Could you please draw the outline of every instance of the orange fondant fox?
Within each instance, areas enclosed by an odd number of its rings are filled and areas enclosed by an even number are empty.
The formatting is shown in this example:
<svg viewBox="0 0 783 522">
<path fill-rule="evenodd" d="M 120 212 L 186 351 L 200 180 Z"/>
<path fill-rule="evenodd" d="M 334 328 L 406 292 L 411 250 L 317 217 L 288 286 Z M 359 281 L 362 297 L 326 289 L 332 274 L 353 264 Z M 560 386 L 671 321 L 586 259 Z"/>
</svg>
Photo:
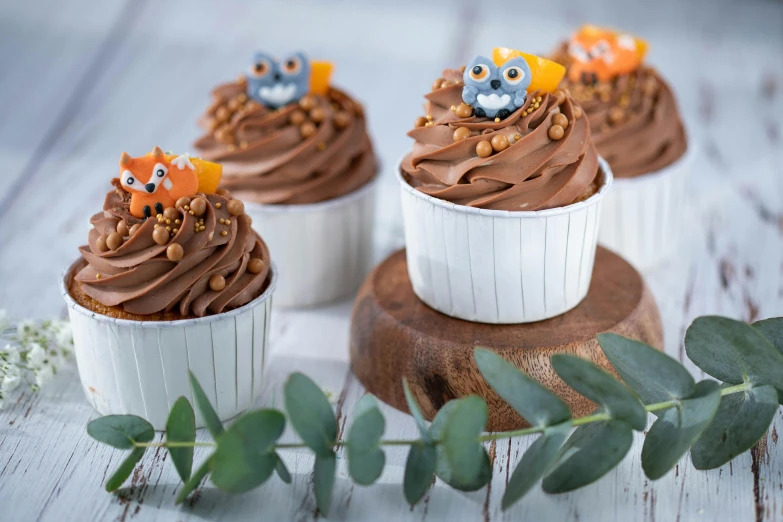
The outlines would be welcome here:
<svg viewBox="0 0 783 522">
<path fill-rule="evenodd" d="M 144 218 L 163 213 L 164 208 L 173 207 L 179 198 L 194 195 L 199 189 L 199 179 L 191 159 L 187 155 L 175 156 L 165 155 L 161 149 L 156 146 L 151 153 L 144 156 L 133 158 L 123 152 L 119 162 L 121 169 L 120 179 L 123 187 L 131 193 L 130 213 L 134 216 L 140 218 Z"/>
<path fill-rule="evenodd" d="M 646 50 L 646 44 L 641 40 L 636 39 L 632 36 L 593 26 L 585 26 L 571 36 L 568 47 L 568 53 L 572 61 L 569 67 L 569 78 L 572 82 L 581 81 L 593 82 L 598 81 L 606 82 L 618 75 L 632 72 L 638 68 Z"/>
</svg>

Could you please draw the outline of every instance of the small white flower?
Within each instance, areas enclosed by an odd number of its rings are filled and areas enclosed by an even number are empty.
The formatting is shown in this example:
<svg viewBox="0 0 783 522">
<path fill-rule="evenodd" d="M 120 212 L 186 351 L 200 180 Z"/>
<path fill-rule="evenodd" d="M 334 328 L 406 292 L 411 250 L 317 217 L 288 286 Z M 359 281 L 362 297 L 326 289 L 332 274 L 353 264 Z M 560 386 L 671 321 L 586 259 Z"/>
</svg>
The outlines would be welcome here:
<svg viewBox="0 0 783 522">
<path fill-rule="evenodd" d="M 70 322 L 59 320 L 52 323 L 52 328 L 55 333 L 55 341 L 59 347 L 67 348 L 73 346 L 73 340 Z"/>
<path fill-rule="evenodd" d="M 32 368 L 38 368 L 44 366 L 46 363 L 48 356 L 45 349 L 38 343 L 33 343 L 29 344 L 30 349 L 27 353 L 27 361 L 28 365 Z"/>
<path fill-rule="evenodd" d="M 54 373 L 53 368 L 49 365 L 45 365 L 35 371 L 35 376 L 36 384 L 40 389 L 53 379 Z"/>
<path fill-rule="evenodd" d="M 21 360 L 20 352 L 16 346 L 8 344 L 0 351 L 0 361 L 2 361 L 13 365 L 17 365 Z"/>
<path fill-rule="evenodd" d="M 34 337 L 38 336 L 38 329 L 34 321 L 30 320 L 24 320 L 19 322 L 17 326 L 17 336 L 22 344 L 31 341 Z"/>
<path fill-rule="evenodd" d="M 15 389 L 21 382 L 21 373 L 18 367 L 14 366 L 10 366 L 5 372 L 5 374 L 2 378 L 2 382 L 0 384 L 0 391 L 5 394 Z"/>
</svg>

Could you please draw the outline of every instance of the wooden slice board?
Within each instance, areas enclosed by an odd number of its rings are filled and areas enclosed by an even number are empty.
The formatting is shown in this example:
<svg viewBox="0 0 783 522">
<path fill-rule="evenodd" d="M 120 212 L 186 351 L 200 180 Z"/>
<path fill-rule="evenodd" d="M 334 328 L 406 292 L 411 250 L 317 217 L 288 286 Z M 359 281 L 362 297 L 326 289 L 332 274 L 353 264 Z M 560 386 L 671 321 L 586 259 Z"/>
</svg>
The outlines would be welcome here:
<svg viewBox="0 0 783 522">
<path fill-rule="evenodd" d="M 408 275 L 404 251 L 397 252 L 383 262 L 370 274 L 360 290 L 353 308 L 350 338 L 351 368 L 367 390 L 397 409 L 408 412 L 401 382 L 405 376 L 425 417 L 431 420 L 441 406 L 451 399 L 473 394 L 481 396 L 489 406 L 488 431 L 505 431 L 529 426 L 483 380 L 472 357 L 475 346 L 490 348 L 545 385 L 566 401 L 575 416 L 590 414 L 596 406 L 566 385 L 552 369 L 549 358 L 554 353 L 570 353 L 592 361 L 607 369 L 611 369 L 594 336 L 598 333 L 610 331 L 643 341 L 662 350 L 663 337 L 661 321 L 653 296 L 636 270 L 618 255 L 598 247 L 591 286 L 585 301 L 566 314 L 540 322 L 514 325 L 495 325 L 467 322 L 444 315 L 428 307 L 414 295 Z"/>
</svg>

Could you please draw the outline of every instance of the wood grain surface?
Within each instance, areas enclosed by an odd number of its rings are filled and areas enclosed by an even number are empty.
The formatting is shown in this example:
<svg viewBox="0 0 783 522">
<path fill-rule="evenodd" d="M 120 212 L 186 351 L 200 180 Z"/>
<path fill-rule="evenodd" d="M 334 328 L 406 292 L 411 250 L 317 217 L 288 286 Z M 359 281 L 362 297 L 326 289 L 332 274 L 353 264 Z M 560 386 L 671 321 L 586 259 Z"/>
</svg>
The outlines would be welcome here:
<svg viewBox="0 0 783 522">
<path fill-rule="evenodd" d="M 587 359 L 610 371 L 611 367 L 598 346 L 595 334 L 612 331 L 663 349 L 663 334 L 659 313 L 651 293 L 638 272 L 619 256 L 598 247 L 591 285 L 587 296 L 577 307 L 563 315 L 540 322 L 511 325 L 495 325 L 476 323 L 451 318 L 428 307 L 414 294 L 408 275 L 404 250 L 393 254 L 373 271 L 359 291 L 353 308 L 350 338 L 351 366 L 356 376 L 368 391 L 397 409 L 408 412 L 401 379 L 406 378 L 426 418 L 430 421 L 448 400 L 472 394 L 481 396 L 489 405 L 488 431 L 506 431 L 530 426 L 487 385 L 477 368 L 473 355 L 474 348 L 479 346 L 491 349 L 549 388 L 566 401 L 575 416 L 589 415 L 597 406 L 570 388 L 557 376 L 549 360 L 554 353 L 568 353 Z"/>
<path fill-rule="evenodd" d="M 420 112 L 424 94 L 444 67 L 459 65 L 499 44 L 545 53 L 579 24 L 590 22 L 624 28 L 650 41 L 649 59 L 672 85 L 697 156 L 677 256 L 644 275 L 663 319 L 665 352 L 683 361 L 698 379 L 704 375 L 687 361 L 681 339 L 694 317 L 715 313 L 749 321 L 783 314 L 783 3 L 769 0 L 553 1 L 537 5 L 509 0 L 416 2 L 185 0 L 7 0 L 0 2 L 0 306 L 16 317 L 50 317 L 64 314 L 56 280 L 86 239 L 88 218 L 101 203 L 121 150 L 140 155 L 155 145 L 186 152 L 198 134 L 196 121 L 209 102 L 209 90 L 217 83 L 237 77 L 257 47 L 281 53 L 294 48 L 336 63 L 334 80 L 363 102 L 382 167 L 378 201 L 377 262 L 403 246 L 398 190 L 392 175 L 397 161 L 413 142 L 405 135 Z M 38 394 L 19 389 L 9 396 L 0 415 L 0 521 L 69 521 L 316 520 L 311 453 L 287 450 L 283 455 L 294 479 L 290 486 L 274 479 L 253 492 L 233 497 L 205 484 L 185 506 L 173 505 L 181 483 L 164 451 L 150 451 L 118 496 L 105 493 L 103 483 L 125 455 L 88 438 L 84 426 L 96 416 L 83 397 L 74 366 L 60 370 L 52 385 Z M 340 452 L 330 520 L 455 521 L 549 520 L 590 521 L 783 521 L 783 444 L 777 443 L 783 420 L 780 411 L 767 437 L 753 451 L 714 471 L 697 471 L 686 457 L 660 481 L 647 481 L 640 467 L 641 432 L 624 462 L 596 484 L 569 494 L 549 496 L 537 488 L 506 513 L 499 505 L 511 471 L 533 439 L 502 440 L 488 446 L 495 472 L 489 486 L 473 494 L 458 493 L 437 482 L 422 503 L 411 509 L 404 501 L 401 485 L 406 453 L 402 447 L 387 450 L 387 469 L 373 487 L 356 487 L 348 477 L 344 452 Z M 351 300 L 324 308 L 273 313 L 269 376 L 260 406 L 281 405 L 281 386 L 290 371 L 304 371 L 333 396 L 341 432 L 351 425 L 354 406 L 365 390 L 348 369 L 348 347 Z M 409 416 L 383 404 L 387 439 L 416 437 L 416 426 Z M 208 454 L 199 448 L 197 463 Z"/>
</svg>

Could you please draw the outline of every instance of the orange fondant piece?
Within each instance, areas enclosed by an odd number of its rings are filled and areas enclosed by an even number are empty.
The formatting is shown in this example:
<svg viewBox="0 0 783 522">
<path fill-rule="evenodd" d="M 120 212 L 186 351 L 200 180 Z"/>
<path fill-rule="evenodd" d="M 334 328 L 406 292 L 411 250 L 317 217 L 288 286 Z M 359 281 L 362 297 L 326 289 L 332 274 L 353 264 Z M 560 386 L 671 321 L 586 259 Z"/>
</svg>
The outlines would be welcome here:
<svg viewBox="0 0 783 522">
<path fill-rule="evenodd" d="M 617 76 L 635 71 L 640 65 L 647 51 L 648 46 L 646 41 L 634 37 L 628 34 L 591 25 L 585 25 L 571 36 L 568 52 L 572 62 L 569 67 L 569 79 L 574 82 L 579 81 L 584 75 L 593 76 L 599 81 L 608 81 Z"/>
<path fill-rule="evenodd" d="M 152 152 L 144 156 L 132 158 L 124 152 L 120 158 L 120 174 L 121 180 L 128 180 L 124 172 L 128 170 L 133 179 L 131 184 L 124 182 L 123 186 L 131 195 L 130 213 L 136 217 L 145 218 L 145 206 L 151 215 L 157 215 L 156 204 L 164 209 L 168 207 L 173 207 L 177 199 L 181 197 L 192 196 L 198 191 L 199 181 L 195 170 L 185 165 L 181 170 L 178 166 L 183 164 L 176 161 L 177 156 L 165 155 L 160 148 L 155 147 Z M 158 181 L 152 177 L 157 175 L 155 167 L 159 164 L 163 165 L 168 170 L 165 176 Z M 146 185 L 157 181 L 156 189 L 151 193 L 146 189 Z"/>
<path fill-rule="evenodd" d="M 550 93 L 555 91 L 566 72 L 565 67 L 555 62 L 533 55 L 509 48 L 503 47 L 497 47 L 493 49 L 493 62 L 499 67 L 508 60 L 518 57 L 524 58 L 531 70 L 531 82 L 527 89 L 527 92 L 533 92 L 539 90 Z"/>
<path fill-rule="evenodd" d="M 310 92 L 314 94 L 327 94 L 330 84 L 331 75 L 333 70 L 333 63 L 324 61 L 311 61 L 310 64 L 311 69 L 310 86 Z"/>
<path fill-rule="evenodd" d="M 198 179 L 198 192 L 206 194 L 214 194 L 218 187 L 222 177 L 222 164 L 211 162 L 198 158 L 193 157 L 189 159 L 195 168 L 196 175 Z M 166 158 L 170 161 L 178 156 L 175 155 L 166 155 Z"/>
</svg>

